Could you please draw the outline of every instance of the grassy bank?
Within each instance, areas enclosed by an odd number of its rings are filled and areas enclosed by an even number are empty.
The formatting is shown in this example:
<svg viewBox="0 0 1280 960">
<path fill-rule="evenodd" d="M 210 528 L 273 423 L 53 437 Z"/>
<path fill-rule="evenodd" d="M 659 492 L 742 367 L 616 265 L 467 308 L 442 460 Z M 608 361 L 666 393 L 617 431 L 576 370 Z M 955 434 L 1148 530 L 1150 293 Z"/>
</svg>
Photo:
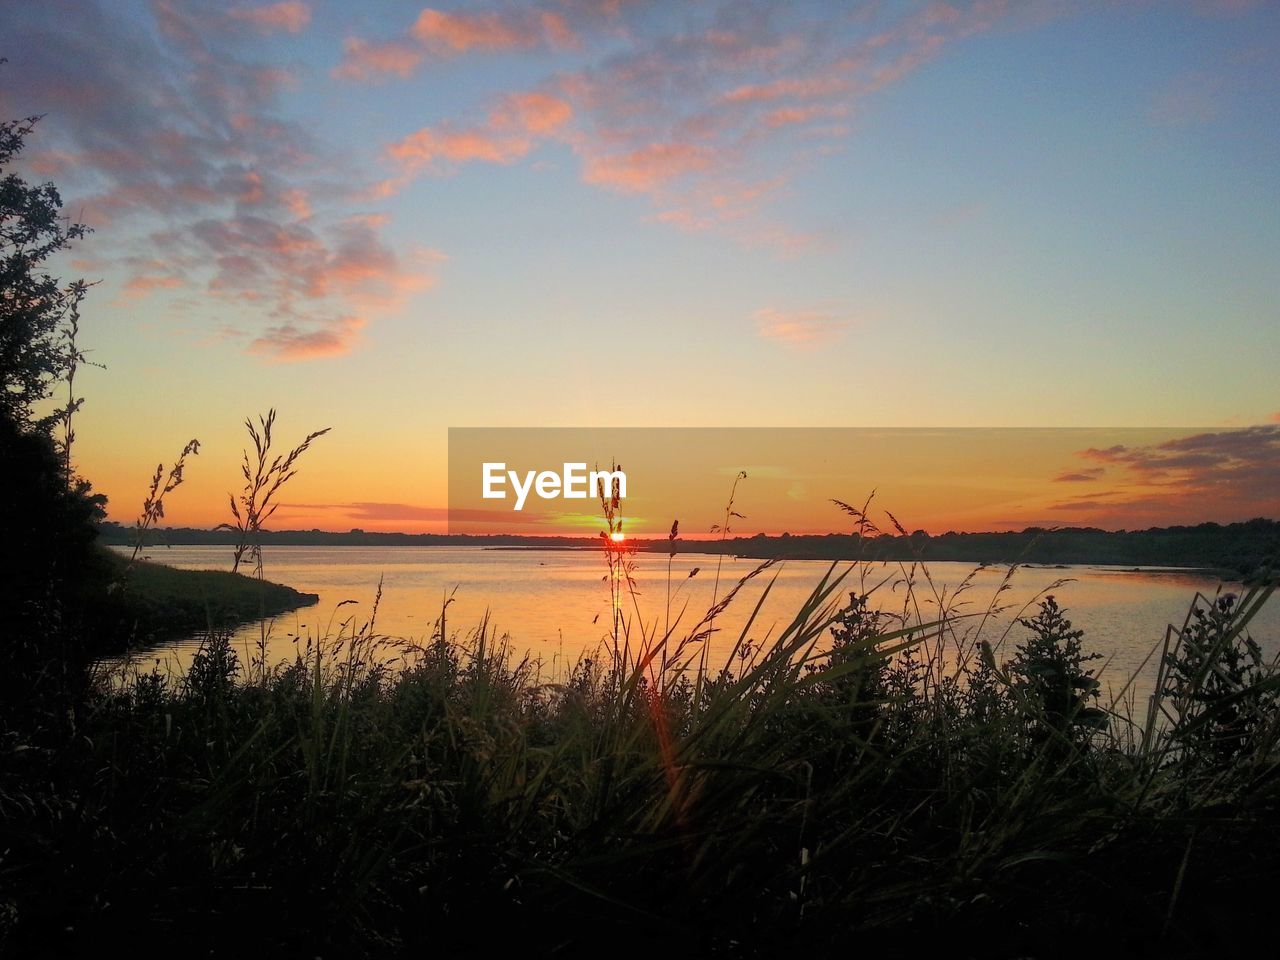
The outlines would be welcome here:
<svg viewBox="0 0 1280 960">
<path fill-rule="evenodd" d="M 170 639 L 201 633 L 226 632 L 245 622 L 264 617 L 274 616 L 317 602 L 318 597 L 287 586 L 235 573 L 207 570 L 183 570 L 148 561 L 139 561 L 129 565 L 121 555 L 103 549 L 100 554 L 103 573 L 89 583 L 94 594 L 86 599 L 102 635 L 95 646 L 103 653 L 144 647 Z"/>
<path fill-rule="evenodd" d="M 934 622 L 887 620 L 834 572 L 766 649 L 743 644 L 722 671 L 690 672 L 716 612 L 677 636 L 621 636 L 619 660 L 581 663 L 563 683 L 545 684 L 481 626 L 463 643 L 449 642 L 444 626 L 423 646 L 389 645 L 366 631 L 310 650 L 291 665 L 245 676 L 225 641 L 212 640 L 179 682 L 152 673 L 82 704 L 73 718 L 3 740 L 0 903 L 4 942 L 17 954 L 93 952 L 106 936 L 159 949 L 244 956 L 466 955 L 485 947 L 519 949 L 523 955 L 830 956 L 860 949 L 907 956 L 944 937 L 950 956 L 1195 955 L 1232 951 L 1237 935 L 1270 919 L 1265 897 L 1280 877 L 1277 686 L 1247 635 L 1248 621 L 1272 589 L 1263 583 L 1239 598 L 1201 598 L 1164 653 L 1157 697 L 1129 713 L 1100 704 L 1092 667 L 1063 613 L 1047 600 L 1003 651 L 978 643 L 957 650 L 959 613 Z M 395 671 L 377 665 L 389 653 L 402 659 Z"/>
</svg>

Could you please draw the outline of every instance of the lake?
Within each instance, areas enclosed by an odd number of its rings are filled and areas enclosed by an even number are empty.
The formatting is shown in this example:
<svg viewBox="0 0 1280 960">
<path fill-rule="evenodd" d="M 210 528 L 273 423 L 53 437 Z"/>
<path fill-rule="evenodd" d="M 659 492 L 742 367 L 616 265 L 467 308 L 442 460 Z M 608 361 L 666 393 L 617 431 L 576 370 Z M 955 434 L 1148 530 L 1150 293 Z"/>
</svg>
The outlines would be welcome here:
<svg viewBox="0 0 1280 960">
<path fill-rule="evenodd" d="M 255 650 L 265 628 L 269 662 L 291 660 L 308 638 L 347 636 L 370 617 L 380 580 L 383 585 L 375 632 L 389 637 L 423 639 L 432 635 L 447 596 L 447 633 L 464 640 L 486 615 L 497 635 L 509 634 L 512 653 L 541 661 L 544 678 L 562 676 L 566 665 L 607 650 L 612 607 L 602 551 L 506 550 L 475 547 L 326 547 L 272 546 L 263 551 L 266 578 L 320 596 L 318 604 L 276 618 L 269 624 L 245 624 L 234 636 L 242 657 Z M 1180 571 L 1080 566 L 1018 568 L 1007 591 L 996 597 L 1007 568 L 954 563 L 929 564 L 929 581 L 916 569 L 914 591 L 907 589 L 911 566 L 896 563 L 859 565 L 846 580 L 841 599 L 862 580 L 868 586 L 881 584 L 873 595 L 875 608 L 900 613 L 911 603 L 925 620 L 937 617 L 939 596 L 952 611 L 976 615 L 957 622 L 956 632 L 969 639 L 979 634 L 1008 655 L 1027 632 L 1014 619 L 1032 614 L 1039 595 L 1052 592 L 1077 628 L 1085 630 L 1084 646 L 1107 657 L 1103 688 L 1118 691 L 1130 677 L 1139 673 L 1138 694 L 1148 694 L 1158 657 L 1149 657 L 1171 623 L 1181 624 L 1196 590 L 1212 596 L 1220 582 L 1204 575 Z M 760 643 L 777 634 L 830 566 L 826 561 L 786 561 L 747 583 L 716 624 L 709 651 L 712 666 L 723 665 L 769 580 L 774 583 L 747 637 Z M 682 553 L 670 564 L 670 615 L 678 638 L 693 629 L 713 602 L 759 565 L 757 561 L 724 557 L 716 583 L 717 556 Z M 625 597 L 624 616 L 662 634 L 668 614 L 668 557 L 641 553 L 634 558 L 635 597 Z M 230 569 L 231 551 L 227 546 L 152 548 L 149 559 L 185 569 Z M 157 659 L 168 670 L 181 671 L 201 641 L 192 638 L 172 642 L 137 659 L 145 670 Z M 1256 619 L 1250 632 L 1270 657 L 1280 646 L 1280 604 L 1273 602 Z M 980 615 L 994 604 L 1010 608 L 984 620 Z M 968 576 L 971 584 L 952 601 L 952 593 Z"/>
</svg>

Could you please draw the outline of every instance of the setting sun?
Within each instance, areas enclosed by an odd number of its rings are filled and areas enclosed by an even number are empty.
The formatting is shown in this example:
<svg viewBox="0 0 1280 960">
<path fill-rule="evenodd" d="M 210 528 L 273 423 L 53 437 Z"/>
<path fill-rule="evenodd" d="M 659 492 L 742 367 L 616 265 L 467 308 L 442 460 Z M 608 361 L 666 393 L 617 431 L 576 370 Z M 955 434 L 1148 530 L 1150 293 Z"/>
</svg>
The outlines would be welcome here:
<svg viewBox="0 0 1280 960">
<path fill-rule="evenodd" d="M 0 474 L 0 542 L 13 560 L 0 578 L 0 798 L 0 949 L 2 956 L 78 956 L 136 929 L 158 954 L 412 956 L 428 948 L 522 956 L 833 956 L 934 941 L 958 956 L 1188 956 L 1227 954 L 1237 929 L 1266 928 L 1279 872 L 1280 642 L 1280 178 L 1280 0 L 706 0 L 394 0 L 0 0 Z"/>
</svg>

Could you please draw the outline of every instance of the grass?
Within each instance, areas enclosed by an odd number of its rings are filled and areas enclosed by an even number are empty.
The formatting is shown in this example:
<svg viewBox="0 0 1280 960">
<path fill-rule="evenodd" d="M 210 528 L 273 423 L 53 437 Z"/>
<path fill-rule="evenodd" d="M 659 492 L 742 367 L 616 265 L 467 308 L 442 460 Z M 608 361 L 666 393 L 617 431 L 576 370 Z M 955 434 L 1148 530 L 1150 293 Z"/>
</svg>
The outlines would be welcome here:
<svg viewBox="0 0 1280 960">
<path fill-rule="evenodd" d="M 586 660 L 551 684 L 482 623 L 465 638 L 448 636 L 443 622 L 422 644 L 387 641 L 369 627 L 302 650 L 293 663 L 245 677 L 225 637 L 213 636 L 181 680 L 150 672 L 104 688 L 77 709 L 72 724 L 10 726 L 0 749 L 0 941 L 14 951 L 69 955 L 96 950 L 105 937 L 161 949 L 251 956 L 457 954 L 513 945 L 527 955 L 830 955 L 855 948 L 907 955 L 944 936 L 952 956 L 1194 955 L 1233 949 L 1238 931 L 1269 918 L 1260 894 L 1280 878 L 1277 685 L 1246 632 L 1275 583 L 1264 578 L 1238 598 L 1197 598 L 1185 624 L 1170 631 L 1157 693 L 1136 715 L 1100 703 L 1091 667 L 1062 611 L 1047 601 L 1018 628 L 1027 635 L 1007 659 L 970 626 L 988 618 L 964 613 L 961 597 L 934 595 L 936 615 L 917 616 L 933 586 L 902 567 L 909 598 L 895 619 L 876 612 L 866 567 L 834 567 L 769 644 L 750 650 L 747 631 L 719 673 L 687 670 L 702 657 L 708 623 L 738 595 L 735 587 L 698 623 L 673 632 L 622 619 L 618 659 Z"/>
<path fill-rule="evenodd" d="M 230 630 L 241 623 L 272 616 L 317 602 L 317 595 L 301 592 L 290 587 L 236 573 L 207 570 L 183 570 L 143 560 L 128 560 L 109 550 L 100 551 L 106 574 L 99 580 L 112 586 L 105 601 L 94 599 L 94 606 L 105 635 L 97 649 L 119 649 L 144 647 L 171 638 Z"/>
</svg>

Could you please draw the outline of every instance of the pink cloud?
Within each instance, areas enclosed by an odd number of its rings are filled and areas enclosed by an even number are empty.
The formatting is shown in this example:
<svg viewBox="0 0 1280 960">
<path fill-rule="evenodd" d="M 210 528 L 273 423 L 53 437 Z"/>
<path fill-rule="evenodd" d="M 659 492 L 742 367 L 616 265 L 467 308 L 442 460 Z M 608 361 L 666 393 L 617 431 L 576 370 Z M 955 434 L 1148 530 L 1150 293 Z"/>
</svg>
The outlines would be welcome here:
<svg viewBox="0 0 1280 960">
<path fill-rule="evenodd" d="M 851 133 L 846 118 L 855 114 L 864 100 L 936 59 L 950 46 L 1006 20 L 1029 18 L 1023 7 L 1004 0 L 974 0 L 968 3 L 930 4 L 903 12 L 877 6 L 846 17 L 831 16 L 820 25 L 797 23 L 766 8 L 722 10 L 698 27 L 685 25 L 678 31 L 636 33 L 634 43 L 598 64 L 558 78 L 559 91 L 574 107 L 575 127 L 570 141 L 581 162 L 584 183 L 646 196 L 657 209 L 654 219 L 685 229 L 720 231 L 747 246 L 765 246 L 786 257 L 812 246 L 821 239 L 778 222 L 769 210 L 774 198 L 786 196 L 786 184 L 841 145 Z M 713 198 L 743 193 L 746 186 L 765 180 L 779 183 L 768 199 L 719 206 Z"/>
<path fill-rule="evenodd" d="M 491 118 L 491 125 L 500 128 L 515 128 L 540 136 L 549 136 L 569 122 L 572 117 L 572 107 L 566 101 L 544 93 L 534 92 L 510 94 L 502 100 Z"/>
<path fill-rule="evenodd" d="M 388 221 L 385 216 L 351 216 L 321 233 L 301 222 L 282 223 L 263 217 L 246 215 L 225 220 L 208 220 L 196 225 L 187 251 L 193 260 L 206 259 L 215 269 L 207 288 L 214 294 L 231 297 L 269 296 L 276 314 L 297 321 L 308 314 L 307 305 L 332 301 L 364 312 L 398 305 L 406 296 L 429 288 L 434 282 L 433 268 L 441 256 L 426 250 L 409 264 L 379 238 Z M 331 322 L 322 318 L 322 328 Z"/>
<path fill-rule="evenodd" d="M 124 292 L 131 297 L 140 298 L 157 289 L 174 289 L 184 285 L 184 281 L 179 277 L 170 275 L 166 276 L 141 274 L 131 277 L 124 285 Z"/>
<path fill-rule="evenodd" d="M 299 220 L 309 219 L 313 214 L 307 191 L 301 188 L 288 188 L 280 192 L 279 199 L 291 216 Z"/>
<path fill-rule="evenodd" d="M 755 313 L 758 335 L 764 338 L 775 340 L 794 346 L 811 346 L 830 341 L 838 337 L 849 326 L 849 322 L 828 310 L 817 309 L 784 311 L 774 308 L 764 308 Z"/>
<path fill-rule="evenodd" d="M 350 352 L 364 323 L 359 317 L 345 316 L 328 322 L 317 328 L 305 328 L 291 322 L 269 328 L 249 345 L 250 352 L 261 354 L 276 362 L 292 362 L 340 356 Z"/>
<path fill-rule="evenodd" d="M 469 13 L 465 12 L 449 13 L 428 8 L 422 11 L 410 30 L 411 35 L 436 55 L 449 55 L 476 50 L 495 51 L 549 47 L 568 47 L 576 44 L 576 38 L 561 15 L 545 11 Z"/>
<path fill-rule="evenodd" d="M 659 211 L 649 219 L 671 225 L 683 231 L 700 233 L 732 230 L 734 239 L 744 247 L 766 250 L 783 259 L 793 258 L 828 245 L 830 238 L 822 232 L 795 230 L 783 224 L 757 216 L 764 203 L 785 184 L 781 176 L 758 183 L 740 183 L 708 180 L 691 184 L 675 194 L 672 207 Z"/>
<path fill-rule="evenodd" d="M 59 15 L 57 4 L 28 6 L 15 26 L 12 81 L 6 92 L 46 117 L 40 137 L 62 166 L 59 185 L 77 217 L 99 228 L 111 222 L 108 248 L 85 242 L 90 261 L 121 270 L 123 297 L 166 296 L 176 322 L 203 343 L 212 327 L 270 360 L 295 360 L 334 355 L 353 346 L 358 330 L 432 285 L 440 256 L 429 250 L 397 250 L 386 241 L 386 218 L 352 215 L 350 194 L 334 190 L 334 182 L 361 184 L 364 171 L 337 151 L 328 151 L 311 131 L 279 118 L 279 96 L 293 80 L 281 66 L 249 59 L 254 46 L 244 44 L 244 23 L 262 32 L 302 30 L 308 24 L 309 4 L 288 2 L 226 7 L 187 0 L 154 0 L 154 29 L 135 29 L 97 5 L 85 5 L 74 20 Z"/>
<path fill-rule="evenodd" d="M 527 155 L 539 141 L 554 135 L 572 119 L 572 108 L 566 101 L 544 93 L 525 92 L 506 95 L 497 102 L 483 124 L 470 127 L 439 126 L 423 128 L 385 147 L 384 153 L 399 169 L 398 175 L 377 185 L 375 193 L 381 195 L 393 194 L 422 170 L 445 172 L 452 166 L 475 161 L 508 164 Z"/>
<path fill-rule="evenodd" d="M 402 41 L 374 42 L 352 37 L 344 41 L 344 58 L 331 72 L 335 78 L 363 81 L 372 81 L 388 75 L 408 78 L 425 58 L 425 50 Z"/>
<path fill-rule="evenodd" d="M 236 197 L 237 202 L 249 205 L 257 205 L 262 203 L 265 198 L 264 183 L 261 174 L 255 171 L 246 171 L 240 179 L 240 187 Z"/>
<path fill-rule="evenodd" d="M 263 33 L 282 31 L 294 34 L 302 32 L 310 22 L 312 13 L 309 4 L 300 0 L 280 0 L 282 1 L 260 6 L 232 8 L 228 14 L 231 18 L 250 23 Z"/>
<path fill-rule="evenodd" d="M 624 153 L 611 155 L 589 156 L 585 159 L 583 177 L 585 182 L 627 192 L 647 192 L 673 179 L 695 172 L 707 170 L 715 161 L 715 153 L 711 148 L 687 143 L 655 143 Z"/>
<path fill-rule="evenodd" d="M 1214 519 L 1225 522 L 1280 514 L 1280 489 L 1274 479 L 1280 475 L 1280 423 L 1194 434 L 1154 444 L 1130 446 L 1121 444 L 1079 451 L 1080 458 L 1110 466 L 1118 473 L 1107 489 L 1056 503 L 1051 509 L 1089 515 L 1090 522 L 1133 527 L 1141 525 Z M 1083 472 L 1093 474 L 1098 467 Z"/>
<path fill-rule="evenodd" d="M 277 63 L 254 60 L 259 45 L 245 42 L 245 30 L 300 32 L 310 26 L 311 4 L 297 0 L 220 5 L 192 0 L 152 0 L 150 29 L 135 29 L 92 4 L 70 25 L 54 5 L 26 5 L 13 39 L 15 92 L 59 127 L 48 157 L 68 183 L 67 195 L 93 224 L 112 218 L 116 241 L 134 231 L 124 255 L 162 252 L 167 270 L 126 263 L 138 290 L 176 290 L 171 277 L 212 293 L 260 354 L 303 357 L 338 351 L 378 311 L 431 284 L 435 260 L 391 248 L 383 224 L 351 217 L 351 204 L 391 195 L 421 172 L 445 173 L 464 162 L 513 164 L 551 139 L 571 149 L 585 184 L 642 197 L 652 218 L 685 230 L 718 231 L 741 243 L 793 255 L 823 241 L 819 234 L 794 228 L 773 211 L 787 199 L 789 183 L 844 142 L 849 128 L 833 120 L 855 115 L 868 95 L 938 57 L 950 44 L 988 28 L 1017 7 L 1001 0 L 958 0 L 901 11 L 894 4 L 815 22 L 756 5 L 692 6 L 676 27 L 664 27 L 641 5 L 579 1 L 422 11 L 389 39 L 350 37 L 334 75 L 361 80 L 409 76 L 426 63 L 487 52 L 564 50 L 592 42 L 581 58 L 528 91 L 498 98 L 484 116 L 435 121 L 382 148 L 389 176 L 372 184 L 362 159 L 325 146 L 326 133 L 281 119 L 282 95 L 296 79 Z M 797 343 L 816 341 L 838 330 L 811 317 L 782 315 L 760 319 L 764 337 Z"/>
<path fill-rule="evenodd" d="M 43 178 L 49 178 L 60 177 L 67 173 L 74 167 L 77 158 L 69 153 L 57 150 L 45 150 L 33 154 L 28 162 L 29 168 L 34 175 Z"/>
<path fill-rule="evenodd" d="M 755 182 L 718 181 L 707 179 L 687 187 L 677 199 L 677 206 L 661 211 L 652 218 L 690 231 L 709 231 L 729 223 L 749 221 L 762 204 L 778 191 L 785 183 L 783 176 Z M 781 232 L 784 228 L 767 224 L 746 228 L 739 238 L 745 240 L 747 236 L 776 229 Z"/>
<path fill-rule="evenodd" d="M 475 12 L 448 12 L 425 8 L 401 38 L 380 42 L 351 37 L 345 42 L 343 59 L 333 71 L 335 77 L 369 82 L 389 74 L 406 79 L 428 57 L 443 59 L 475 51 L 484 52 L 524 51 L 539 49 L 564 49 L 578 46 L 580 41 L 562 14 L 548 11 L 518 10 Z"/>
<path fill-rule="evenodd" d="M 721 102 L 728 104 L 744 104 L 769 103 L 783 99 L 795 99 L 808 100 L 846 93 L 850 87 L 846 64 L 838 63 L 818 74 L 805 77 L 793 77 L 781 78 L 763 83 L 749 83 L 734 88 L 720 97 Z"/>
<path fill-rule="evenodd" d="M 814 247 L 822 238 L 780 222 L 768 211 L 790 180 L 841 146 L 851 131 L 847 121 L 867 98 L 940 57 L 949 46 L 1005 21 L 1028 21 L 1044 15 L 1007 0 L 932 3 L 906 10 L 870 8 L 848 16 L 830 16 L 820 24 L 796 21 L 764 7 L 693 8 L 677 29 L 655 29 L 651 18 L 628 20 L 631 7 L 562 0 L 556 4 L 514 8 L 423 10 L 405 33 L 386 43 L 351 39 L 335 75 L 364 80 L 409 75 L 426 61 L 482 52 L 545 50 L 600 44 L 601 56 L 585 66 L 555 74 L 540 87 L 556 111 L 503 120 L 496 108 L 483 123 L 459 120 L 433 123 L 386 147 L 385 154 L 399 172 L 368 189 L 367 197 L 392 196 L 420 171 L 447 172 L 454 165 L 475 161 L 505 164 L 526 156 L 541 139 L 553 136 L 566 142 L 579 160 L 583 183 L 646 198 L 655 207 L 651 218 L 685 230 L 722 231 L 746 246 L 767 247 L 786 257 Z M 768 196 L 747 198 L 753 184 L 774 182 Z"/>
<path fill-rule="evenodd" d="M 478 160 L 496 163 L 507 163 L 526 154 L 532 143 L 526 138 L 494 133 L 483 129 L 443 130 L 424 128 L 387 147 L 387 155 L 407 168 L 419 168 L 440 160 L 461 163 Z"/>
<path fill-rule="evenodd" d="M 810 105 L 785 107 L 769 111 L 764 116 L 764 124 L 771 129 L 775 129 L 786 126 L 805 124 L 817 119 L 839 117 L 844 115 L 845 111 L 837 106 Z"/>
</svg>

